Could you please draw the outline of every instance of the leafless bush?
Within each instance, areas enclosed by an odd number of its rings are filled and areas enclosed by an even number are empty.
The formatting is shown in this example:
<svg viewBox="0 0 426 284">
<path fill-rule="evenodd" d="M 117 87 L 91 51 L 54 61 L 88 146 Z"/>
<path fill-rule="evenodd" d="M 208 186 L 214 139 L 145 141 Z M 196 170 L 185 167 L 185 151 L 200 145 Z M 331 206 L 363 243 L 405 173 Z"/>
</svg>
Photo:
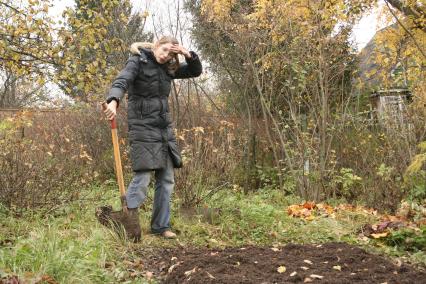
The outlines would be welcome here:
<svg viewBox="0 0 426 284">
<path fill-rule="evenodd" d="M 178 131 L 178 136 L 182 149 L 182 153 L 185 165 L 183 169 L 179 170 L 177 176 L 177 191 L 182 200 L 184 206 L 199 204 L 203 199 L 208 190 L 212 190 L 232 181 L 233 173 L 238 164 L 241 159 L 240 145 L 241 141 L 235 135 L 235 128 L 234 124 L 228 121 L 223 120 L 214 124 L 193 127 L 189 129 L 182 129 Z"/>
<path fill-rule="evenodd" d="M 108 124 L 102 117 L 99 111 L 90 107 L 82 107 L 58 111 L 23 111 L 2 120 L 0 130 L 0 202 L 12 210 L 19 210 L 42 207 L 47 210 L 55 208 L 64 203 L 80 198 L 85 195 L 85 189 L 94 179 L 113 175 L 112 150 Z M 125 140 L 120 141 L 125 145 Z"/>
</svg>

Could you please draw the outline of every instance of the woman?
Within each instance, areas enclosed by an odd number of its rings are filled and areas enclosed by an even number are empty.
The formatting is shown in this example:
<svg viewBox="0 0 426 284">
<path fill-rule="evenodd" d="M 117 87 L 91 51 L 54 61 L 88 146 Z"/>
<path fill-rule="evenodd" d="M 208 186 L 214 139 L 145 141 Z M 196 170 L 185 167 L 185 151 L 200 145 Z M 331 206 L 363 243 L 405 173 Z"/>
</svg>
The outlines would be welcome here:
<svg viewBox="0 0 426 284">
<path fill-rule="evenodd" d="M 161 235 L 166 238 L 175 238 L 176 234 L 171 231 L 170 224 L 170 199 L 174 186 L 174 168 L 182 167 L 182 161 L 174 134 L 168 102 L 168 98 L 171 87 L 171 80 L 196 77 L 202 73 L 202 65 L 196 53 L 181 46 L 175 38 L 169 37 L 163 37 L 150 47 L 142 43 L 134 43 L 131 48 L 132 56 L 127 60 L 126 65 L 114 81 L 107 97 L 108 108 L 104 111 L 108 119 L 113 119 L 116 115 L 116 110 L 125 93 L 128 92 L 128 116 L 130 151 L 132 166 L 134 173 L 133 179 L 129 185 L 126 198 L 131 218 L 138 218 L 138 208 L 146 198 L 147 189 L 150 181 L 151 172 L 155 171 L 155 190 L 151 228 L 152 233 Z M 184 55 L 186 63 L 179 64 L 178 54 Z"/>
</svg>

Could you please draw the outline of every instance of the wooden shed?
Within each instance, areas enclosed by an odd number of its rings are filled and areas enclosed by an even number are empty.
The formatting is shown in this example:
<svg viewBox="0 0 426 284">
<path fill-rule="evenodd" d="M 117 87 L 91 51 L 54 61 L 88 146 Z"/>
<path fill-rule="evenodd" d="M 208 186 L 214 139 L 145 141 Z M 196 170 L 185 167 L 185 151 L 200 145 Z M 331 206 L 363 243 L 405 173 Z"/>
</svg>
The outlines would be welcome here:
<svg viewBox="0 0 426 284">
<path fill-rule="evenodd" d="M 373 110 L 373 112 L 378 120 L 382 122 L 384 121 L 388 122 L 405 123 L 406 105 L 412 101 L 412 93 L 407 89 L 403 88 L 401 89 L 393 89 L 381 90 L 373 92 L 370 96 L 370 100 Z"/>
</svg>

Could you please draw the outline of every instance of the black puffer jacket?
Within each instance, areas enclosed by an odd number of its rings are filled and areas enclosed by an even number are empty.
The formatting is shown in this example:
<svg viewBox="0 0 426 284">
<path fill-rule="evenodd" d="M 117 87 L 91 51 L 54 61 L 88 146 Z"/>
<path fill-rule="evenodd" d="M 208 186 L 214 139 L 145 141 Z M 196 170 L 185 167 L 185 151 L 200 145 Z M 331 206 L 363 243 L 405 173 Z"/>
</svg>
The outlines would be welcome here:
<svg viewBox="0 0 426 284">
<path fill-rule="evenodd" d="M 132 166 L 133 171 L 139 171 L 165 168 L 169 153 L 173 161 L 174 167 L 178 168 L 182 166 L 182 159 L 177 145 L 170 114 L 168 102 L 168 97 L 170 92 L 172 79 L 178 79 L 196 77 L 200 75 L 202 71 L 202 66 L 197 54 L 191 51 L 191 58 L 186 59 L 186 63 L 182 63 L 176 72 L 172 74 L 168 71 L 167 64 L 158 64 L 150 49 L 141 49 L 141 55 L 131 56 L 126 63 L 125 67 L 116 78 L 113 83 L 107 98 L 107 103 L 114 99 L 119 102 L 123 97 L 126 91 L 128 92 L 128 114 L 129 136 Z"/>
</svg>

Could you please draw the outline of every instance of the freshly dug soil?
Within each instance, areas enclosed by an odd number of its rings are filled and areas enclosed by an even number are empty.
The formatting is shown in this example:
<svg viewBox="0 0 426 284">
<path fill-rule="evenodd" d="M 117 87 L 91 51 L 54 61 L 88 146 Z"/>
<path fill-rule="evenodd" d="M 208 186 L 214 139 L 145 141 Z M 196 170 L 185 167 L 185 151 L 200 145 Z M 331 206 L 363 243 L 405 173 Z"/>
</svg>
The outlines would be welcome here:
<svg viewBox="0 0 426 284">
<path fill-rule="evenodd" d="M 383 283 L 389 284 L 394 283 L 421 284 L 426 283 L 426 272 L 414 268 L 405 264 L 396 264 L 383 257 L 371 254 L 360 248 L 343 243 L 329 243 L 320 245 L 303 245 L 289 244 L 281 248 L 261 247 L 250 247 L 219 249 L 192 249 L 180 248 L 166 249 L 156 252 L 140 251 L 139 254 L 146 270 L 153 272 L 153 276 L 163 283 L 276 283 Z"/>
</svg>

